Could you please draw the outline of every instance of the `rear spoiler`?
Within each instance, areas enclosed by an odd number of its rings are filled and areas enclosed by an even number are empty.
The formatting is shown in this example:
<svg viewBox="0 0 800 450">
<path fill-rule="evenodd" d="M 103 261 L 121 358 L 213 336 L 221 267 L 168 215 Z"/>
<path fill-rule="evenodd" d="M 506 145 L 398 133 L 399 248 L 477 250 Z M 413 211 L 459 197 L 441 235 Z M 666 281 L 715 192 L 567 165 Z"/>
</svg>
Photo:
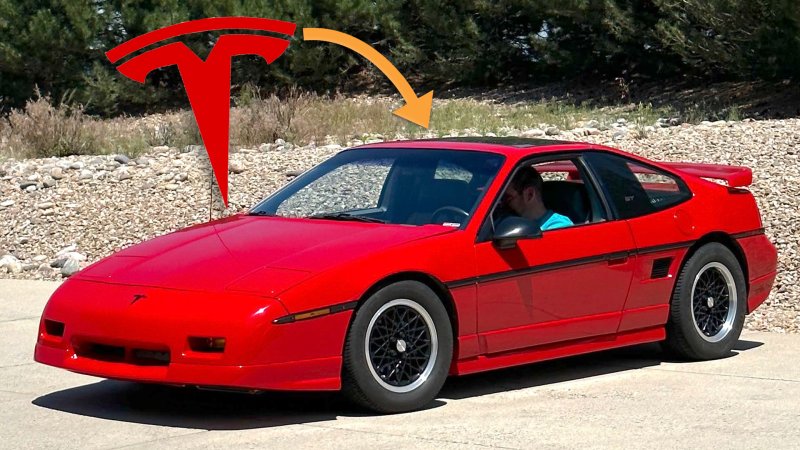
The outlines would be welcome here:
<svg viewBox="0 0 800 450">
<path fill-rule="evenodd" d="M 725 165 L 697 163 L 662 163 L 661 164 L 673 169 L 692 175 L 703 178 L 707 178 L 724 181 L 728 187 L 732 188 L 749 186 L 752 182 L 753 178 L 751 169 L 746 167 Z"/>
</svg>

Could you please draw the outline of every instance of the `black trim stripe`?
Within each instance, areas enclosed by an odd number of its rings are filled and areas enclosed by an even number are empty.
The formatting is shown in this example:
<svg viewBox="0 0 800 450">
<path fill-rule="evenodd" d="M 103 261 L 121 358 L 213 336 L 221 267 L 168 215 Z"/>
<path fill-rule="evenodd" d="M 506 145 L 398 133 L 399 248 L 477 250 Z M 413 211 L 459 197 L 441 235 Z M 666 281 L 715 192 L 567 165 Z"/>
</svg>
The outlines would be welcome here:
<svg viewBox="0 0 800 450">
<path fill-rule="evenodd" d="M 296 321 L 315 318 L 350 310 L 355 309 L 358 304 L 358 301 L 352 301 L 350 302 L 342 303 L 326 307 L 303 311 L 274 319 L 272 323 L 281 324 L 292 323 Z M 329 310 L 321 314 L 305 318 L 297 319 L 298 316 L 325 310 Z"/>
<path fill-rule="evenodd" d="M 730 236 L 734 239 L 740 239 L 765 234 L 765 230 L 764 228 L 760 228 L 758 229 L 744 232 L 733 234 Z"/>
<path fill-rule="evenodd" d="M 524 268 L 516 269 L 447 282 L 445 286 L 450 289 L 468 286 L 477 283 L 484 283 L 519 276 L 566 268 L 605 261 L 611 261 L 633 256 L 643 255 L 691 247 L 698 240 L 692 240 L 662 245 L 585 257 Z M 764 228 L 738 233 L 731 235 L 732 239 L 739 239 L 764 234 Z"/>
</svg>

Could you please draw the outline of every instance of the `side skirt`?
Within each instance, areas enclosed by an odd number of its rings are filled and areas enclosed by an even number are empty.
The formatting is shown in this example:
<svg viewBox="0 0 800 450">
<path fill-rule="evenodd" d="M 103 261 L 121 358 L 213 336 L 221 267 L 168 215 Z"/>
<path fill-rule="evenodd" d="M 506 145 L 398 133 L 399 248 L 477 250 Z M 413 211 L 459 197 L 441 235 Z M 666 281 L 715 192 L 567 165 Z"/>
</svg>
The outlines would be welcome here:
<svg viewBox="0 0 800 450">
<path fill-rule="evenodd" d="M 627 346 L 660 341 L 666 339 L 666 332 L 663 326 L 646 329 L 570 341 L 489 355 L 484 355 L 457 361 L 451 371 L 451 375 L 462 375 L 531 363 L 605 350 Z"/>
</svg>

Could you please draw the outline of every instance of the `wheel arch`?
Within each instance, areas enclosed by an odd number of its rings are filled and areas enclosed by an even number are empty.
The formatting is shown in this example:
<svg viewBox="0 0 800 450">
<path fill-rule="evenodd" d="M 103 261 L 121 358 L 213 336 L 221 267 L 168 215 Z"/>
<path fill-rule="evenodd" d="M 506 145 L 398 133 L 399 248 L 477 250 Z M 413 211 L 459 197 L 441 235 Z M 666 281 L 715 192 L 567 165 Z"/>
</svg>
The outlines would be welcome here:
<svg viewBox="0 0 800 450">
<path fill-rule="evenodd" d="M 381 289 L 391 284 L 402 281 L 417 281 L 429 287 L 437 296 L 443 304 L 450 320 L 452 329 L 454 342 L 457 340 L 458 332 L 458 319 L 454 301 L 452 296 L 446 286 L 442 282 L 432 275 L 423 272 L 413 271 L 406 271 L 393 274 L 385 277 L 372 284 L 362 295 L 358 300 L 356 312 L 368 298 Z"/>
<path fill-rule="evenodd" d="M 744 251 L 735 239 L 725 232 L 717 231 L 705 234 L 693 244 L 689 249 L 681 262 L 679 273 L 691 257 L 703 246 L 710 243 L 718 243 L 723 245 L 731 251 L 739 263 L 744 275 L 746 292 L 749 295 L 750 290 L 749 269 Z"/>
</svg>

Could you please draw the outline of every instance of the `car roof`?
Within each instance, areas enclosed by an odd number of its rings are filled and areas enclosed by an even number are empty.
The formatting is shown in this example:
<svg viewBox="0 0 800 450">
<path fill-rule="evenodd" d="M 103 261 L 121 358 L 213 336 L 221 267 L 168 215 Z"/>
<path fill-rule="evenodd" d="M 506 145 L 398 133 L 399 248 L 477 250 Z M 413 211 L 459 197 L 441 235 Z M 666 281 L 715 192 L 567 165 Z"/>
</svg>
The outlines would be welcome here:
<svg viewBox="0 0 800 450">
<path fill-rule="evenodd" d="M 449 137 L 445 138 L 404 140 L 373 143 L 355 147 L 360 149 L 371 148 L 390 148 L 441 149 L 490 152 L 508 155 L 515 155 L 530 154 L 532 149 L 543 152 L 596 148 L 593 144 L 560 140 L 512 137 Z"/>
</svg>

